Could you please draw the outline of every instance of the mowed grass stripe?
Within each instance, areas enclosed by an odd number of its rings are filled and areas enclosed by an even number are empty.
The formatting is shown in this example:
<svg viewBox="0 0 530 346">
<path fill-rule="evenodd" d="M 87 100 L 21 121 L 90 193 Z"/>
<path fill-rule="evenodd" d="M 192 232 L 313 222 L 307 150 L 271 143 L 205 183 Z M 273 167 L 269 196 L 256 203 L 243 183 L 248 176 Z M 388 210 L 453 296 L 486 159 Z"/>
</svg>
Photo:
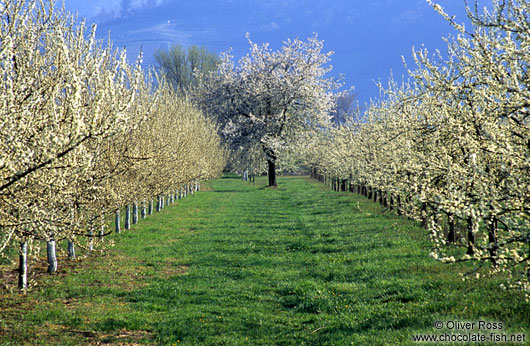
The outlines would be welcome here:
<svg viewBox="0 0 530 346">
<path fill-rule="evenodd" d="M 412 335 L 419 332 L 438 332 L 432 327 L 435 320 L 503 321 L 509 333 L 523 332 L 528 333 L 530 306 L 519 293 L 499 291 L 497 280 L 463 282 L 457 272 L 471 269 L 469 265 L 448 266 L 429 259 L 430 244 L 426 232 L 415 224 L 379 207 L 360 196 L 329 191 L 325 186 L 305 178 L 280 178 L 278 188 L 265 188 L 266 180 L 260 177 L 254 186 L 231 176 L 209 183 L 204 191 L 183 200 L 135 226 L 132 230 L 113 237 L 117 244 L 109 256 L 88 259 L 75 267 L 77 273 L 49 277 L 38 290 L 19 300 L 40 302 L 30 307 L 17 308 L 15 303 L 7 304 L 10 316 L 0 337 L 0 341 L 16 340 L 15 344 L 39 340 L 43 343 L 86 344 L 97 342 L 196 345 L 379 345 L 412 344 Z"/>
</svg>

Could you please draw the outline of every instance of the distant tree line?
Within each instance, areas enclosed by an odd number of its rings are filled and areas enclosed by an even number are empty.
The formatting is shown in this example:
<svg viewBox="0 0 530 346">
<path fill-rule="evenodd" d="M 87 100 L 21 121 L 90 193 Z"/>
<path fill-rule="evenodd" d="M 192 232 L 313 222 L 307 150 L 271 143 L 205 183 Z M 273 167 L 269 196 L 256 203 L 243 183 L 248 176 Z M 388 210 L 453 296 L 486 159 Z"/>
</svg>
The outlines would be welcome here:
<svg viewBox="0 0 530 346">
<path fill-rule="evenodd" d="M 168 50 L 162 49 L 157 50 L 154 55 L 158 68 L 165 77 L 168 83 L 177 91 L 181 93 L 189 94 L 191 89 L 195 89 L 199 86 L 199 82 L 208 74 L 216 71 L 220 62 L 219 56 L 205 47 L 201 47 L 194 45 L 187 47 L 177 44 L 170 47 Z"/>
</svg>

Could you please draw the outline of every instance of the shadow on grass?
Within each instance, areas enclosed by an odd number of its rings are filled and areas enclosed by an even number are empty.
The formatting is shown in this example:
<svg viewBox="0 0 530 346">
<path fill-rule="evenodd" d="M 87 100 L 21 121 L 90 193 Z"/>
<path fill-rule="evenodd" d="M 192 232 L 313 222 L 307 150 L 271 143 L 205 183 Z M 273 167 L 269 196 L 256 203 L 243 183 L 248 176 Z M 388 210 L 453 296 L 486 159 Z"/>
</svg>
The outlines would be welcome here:
<svg viewBox="0 0 530 346">
<path fill-rule="evenodd" d="M 228 179 L 237 180 L 241 179 L 241 176 L 233 174 L 226 174 L 222 176 L 221 179 Z"/>
</svg>

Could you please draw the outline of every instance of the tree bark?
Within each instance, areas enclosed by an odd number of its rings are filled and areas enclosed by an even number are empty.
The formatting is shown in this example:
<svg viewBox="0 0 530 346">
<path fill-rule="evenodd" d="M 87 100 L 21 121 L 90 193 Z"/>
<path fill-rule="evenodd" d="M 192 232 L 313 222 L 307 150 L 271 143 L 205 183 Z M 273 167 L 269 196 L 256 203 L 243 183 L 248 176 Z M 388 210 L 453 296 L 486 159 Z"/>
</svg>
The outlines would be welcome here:
<svg viewBox="0 0 530 346">
<path fill-rule="evenodd" d="M 447 241 L 451 243 L 455 243 L 456 239 L 455 234 L 455 223 L 454 216 L 452 213 L 448 215 L 448 223 L 449 229 Z"/>
<path fill-rule="evenodd" d="M 94 236 L 93 231 L 89 231 L 89 241 L 88 245 L 89 251 L 93 251 L 94 245 Z M 74 257 L 75 255 L 75 249 L 74 251 Z M 102 238 L 101 236 L 100 238 Z"/>
<path fill-rule="evenodd" d="M 146 218 L 147 211 L 146 208 L 146 202 L 144 202 L 146 201 L 142 202 L 141 214 L 141 218 L 144 219 Z"/>
<path fill-rule="evenodd" d="M 276 160 L 270 159 L 267 160 L 268 164 L 268 179 L 269 187 L 276 186 L 277 186 L 276 176 L 276 172 L 275 161 Z"/>
<path fill-rule="evenodd" d="M 57 271 L 57 267 L 56 248 L 56 244 L 53 235 L 52 235 L 48 241 L 47 244 L 47 251 L 48 269 L 48 273 L 52 273 Z"/>
<path fill-rule="evenodd" d="M 492 216 L 491 218 L 489 231 L 488 234 L 489 247 L 490 245 L 489 251 L 493 265 L 495 266 L 497 265 L 497 261 L 496 260 L 498 251 L 497 234 L 497 230 L 498 222 L 496 217 Z"/>
<path fill-rule="evenodd" d="M 131 208 L 129 203 L 126 207 L 125 222 L 125 229 L 128 230 L 130 229 L 131 223 Z"/>
<path fill-rule="evenodd" d="M 19 269 L 19 273 L 18 288 L 21 290 L 25 290 L 27 287 L 27 242 L 25 241 L 20 243 Z"/>
<path fill-rule="evenodd" d="M 468 245 L 466 253 L 467 254 L 471 256 L 474 254 L 474 250 L 473 246 L 475 242 L 475 237 L 473 231 L 473 220 L 471 216 L 469 216 L 467 220 L 468 226 L 467 233 L 467 237 Z"/>
<path fill-rule="evenodd" d="M 120 210 L 118 209 L 116 210 L 115 219 L 115 231 L 116 233 L 120 233 L 121 230 L 120 225 L 121 220 L 120 219 Z"/>
<path fill-rule="evenodd" d="M 135 225 L 138 223 L 138 205 L 136 201 L 134 204 L 133 202 L 132 219 L 132 224 Z"/>
<path fill-rule="evenodd" d="M 75 247 L 75 243 L 73 241 L 69 240 L 68 241 L 68 258 L 71 260 L 75 260 L 76 258 Z"/>
<path fill-rule="evenodd" d="M 426 228 L 427 226 L 427 205 L 426 203 L 422 203 L 421 212 L 421 224 L 423 228 Z"/>
</svg>

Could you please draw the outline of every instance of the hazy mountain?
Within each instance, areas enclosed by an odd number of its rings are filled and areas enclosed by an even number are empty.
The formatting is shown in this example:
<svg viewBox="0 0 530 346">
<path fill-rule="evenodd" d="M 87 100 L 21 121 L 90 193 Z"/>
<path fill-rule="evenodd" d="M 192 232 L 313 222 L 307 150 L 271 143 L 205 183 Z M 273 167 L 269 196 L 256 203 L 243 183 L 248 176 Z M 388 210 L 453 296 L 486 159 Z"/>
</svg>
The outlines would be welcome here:
<svg viewBox="0 0 530 346">
<path fill-rule="evenodd" d="M 156 49 L 165 48 L 174 43 L 204 45 L 217 52 L 233 48 L 233 54 L 237 57 L 247 53 L 248 47 L 244 34 L 248 31 L 255 42 L 270 42 L 272 48 L 279 48 L 284 39 L 297 37 L 306 38 L 316 31 L 325 41 L 325 49 L 335 51 L 332 61 L 335 74 L 344 73 L 348 85 L 355 85 L 361 102 L 367 102 L 369 98 L 379 96 L 373 81 L 380 79 L 386 82 L 391 70 L 398 79 L 405 72 L 401 60 L 401 55 L 405 56 L 412 67 L 411 50 L 412 45 L 420 46 L 423 42 L 431 50 L 446 47 L 440 37 L 452 31 L 450 26 L 422 0 L 377 0 L 367 1 L 355 0 L 313 1 L 293 0 L 289 1 L 227 0 L 218 1 L 198 0 L 161 0 L 156 1 L 124 0 L 96 13 L 92 19 L 99 22 L 98 35 L 105 38 L 109 31 L 116 46 L 126 47 L 130 58 L 134 59 L 141 47 L 144 53 L 144 65 L 153 64 L 153 53 Z M 448 12 L 457 14 L 457 19 L 463 20 L 465 16 L 463 0 L 438 1 L 445 5 Z"/>
</svg>

